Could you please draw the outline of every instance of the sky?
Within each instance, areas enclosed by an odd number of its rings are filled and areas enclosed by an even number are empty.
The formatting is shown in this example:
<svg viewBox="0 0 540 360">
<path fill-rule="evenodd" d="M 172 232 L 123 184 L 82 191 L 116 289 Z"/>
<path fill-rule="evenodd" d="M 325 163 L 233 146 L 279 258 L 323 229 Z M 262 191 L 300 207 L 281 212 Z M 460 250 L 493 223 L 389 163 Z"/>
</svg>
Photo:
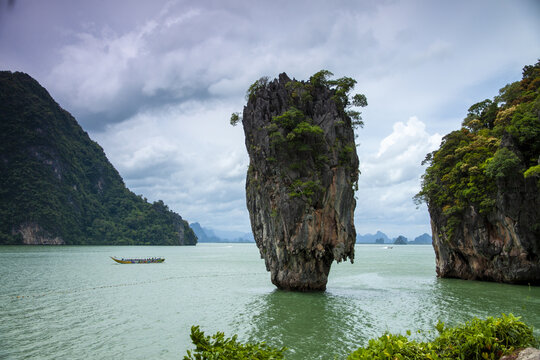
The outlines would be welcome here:
<svg viewBox="0 0 540 360">
<path fill-rule="evenodd" d="M 426 0 L 290 1 L 176 1 L 160 0 L 146 1 L 0 0 L 0 70 L 23 71 L 37 79 L 101 146 L 130 189 L 152 201 L 160 199 L 190 223 L 199 222 L 203 227 L 232 231 L 251 232 L 245 201 L 245 178 L 249 162 L 242 127 L 229 125 L 230 114 L 242 111 L 248 86 L 264 75 L 273 78 L 285 71 L 292 79 L 305 80 L 321 69 L 330 70 L 337 77 L 348 76 L 358 80 L 353 93 L 365 93 L 369 104 L 362 112 L 365 128 L 356 130 L 361 173 L 354 222 L 359 235 L 381 230 L 393 238 L 401 234 L 411 239 L 431 230 L 426 205 L 416 206 L 411 199 L 419 190 L 424 167 L 420 165 L 426 154 L 437 149 L 444 134 L 459 128 L 468 108 L 475 103 L 495 96 L 504 85 L 520 79 L 523 66 L 536 63 L 540 55 L 540 1 L 465 0 L 449 1 Z"/>
</svg>

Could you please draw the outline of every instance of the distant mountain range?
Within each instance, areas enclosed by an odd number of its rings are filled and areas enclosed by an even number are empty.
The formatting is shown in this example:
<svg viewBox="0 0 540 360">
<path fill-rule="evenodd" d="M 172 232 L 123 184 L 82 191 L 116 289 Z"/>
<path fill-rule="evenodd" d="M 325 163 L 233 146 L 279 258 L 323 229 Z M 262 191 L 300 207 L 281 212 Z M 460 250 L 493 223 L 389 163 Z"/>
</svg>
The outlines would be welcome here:
<svg viewBox="0 0 540 360">
<path fill-rule="evenodd" d="M 432 238 L 429 234 L 425 233 L 415 238 L 414 240 L 410 241 L 405 237 L 401 235 L 395 238 L 389 238 L 384 232 L 378 231 L 374 234 L 357 235 L 356 243 L 361 244 L 372 244 L 376 243 L 385 244 L 394 244 L 397 239 L 399 243 L 404 244 L 420 245 L 421 244 L 432 244 Z"/>
<path fill-rule="evenodd" d="M 357 243 L 367 243 L 371 244 L 376 243 L 378 239 L 380 244 L 380 239 L 382 239 L 384 244 L 385 243 L 391 243 L 393 242 L 387 235 L 380 231 L 378 231 L 374 234 L 357 235 L 356 242 Z"/>
<path fill-rule="evenodd" d="M 408 243 L 410 244 L 432 244 L 432 236 L 426 233 L 423 234 L 417 237 L 411 242 Z"/>
<path fill-rule="evenodd" d="M 197 236 L 199 243 L 254 243 L 254 238 L 252 233 L 246 233 L 235 231 L 225 231 L 203 227 L 197 222 L 189 224 Z M 391 238 L 381 231 L 378 231 L 374 234 L 357 235 L 357 244 L 373 244 L 377 243 L 386 244 L 394 244 L 399 239 L 398 243 L 416 245 L 432 244 L 432 238 L 429 234 L 425 233 L 410 241 L 405 237 L 401 235 L 395 238 Z"/>
<path fill-rule="evenodd" d="M 200 243 L 254 243 L 254 238 L 252 233 L 246 233 L 235 231 L 231 231 L 217 230 L 203 227 L 197 222 L 189 224 L 197 236 L 199 244 Z"/>
</svg>

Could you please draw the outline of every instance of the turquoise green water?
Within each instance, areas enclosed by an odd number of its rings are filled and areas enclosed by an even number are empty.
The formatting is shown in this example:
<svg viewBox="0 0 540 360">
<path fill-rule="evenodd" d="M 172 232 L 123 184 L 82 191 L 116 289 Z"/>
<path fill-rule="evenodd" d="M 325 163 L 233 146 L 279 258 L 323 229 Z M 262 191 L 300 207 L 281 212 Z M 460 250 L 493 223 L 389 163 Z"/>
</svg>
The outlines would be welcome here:
<svg viewBox="0 0 540 360">
<path fill-rule="evenodd" d="M 467 320 L 473 316 L 482 317 L 513 313 L 536 328 L 535 334 L 540 336 L 540 288 L 436 278 L 434 254 L 431 246 L 396 246 L 390 250 L 374 245 L 357 245 L 355 263 L 333 264 L 326 292 L 308 294 L 277 291 L 270 282 L 268 274 L 254 244 L 200 244 L 195 247 L 0 247 L 0 359 L 105 359 L 115 357 L 121 359 L 180 359 L 191 346 L 189 335 L 191 325 L 199 325 L 208 335 L 223 330 L 228 336 L 237 333 L 242 341 L 266 341 L 272 345 L 290 347 L 287 359 L 325 359 L 342 358 L 372 337 L 378 336 L 385 331 L 404 333 L 406 329 L 431 331 L 438 319 L 451 324 Z M 114 263 L 108 256 L 131 257 L 164 256 L 166 263 L 123 265 Z"/>
</svg>

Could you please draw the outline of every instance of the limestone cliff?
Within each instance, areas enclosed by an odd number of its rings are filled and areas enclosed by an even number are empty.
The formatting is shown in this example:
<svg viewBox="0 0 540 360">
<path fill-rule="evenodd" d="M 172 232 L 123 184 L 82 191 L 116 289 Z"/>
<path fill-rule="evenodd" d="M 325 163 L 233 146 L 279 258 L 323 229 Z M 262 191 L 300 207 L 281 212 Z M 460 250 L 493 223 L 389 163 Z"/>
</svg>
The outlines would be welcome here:
<svg viewBox="0 0 540 360">
<path fill-rule="evenodd" d="M 510 283 L 540 284 L 540 63 L 524 68 L 522 80 L 508 85 L 492 100 L 486 100 L 471 106 L 460 130 L 452 132 L 444 137 L 440 149 L 428 155 L 426 159 L 430 164 L 423 179 L 422 190 L 418 195 L 427 202 L 430 215 L 438 276 Z"/>
<path fill-rule="evenodd" d="M 499 183 L 495 209 L 488 214 L 482 214 L 476 206 L 470 204 L 464 212 L 461 223 L 456 229 L 453 237 L 449 238 L 444 230 L 448 223 L 448 217 L 436 206 L 429 206 L 433 236 L 433 244 L 436 255 L 436 272 L 441 277 L 445 277 L 503 282 L 508 283 L 540 284 L 540 240 L 538 230 L 535 226 L 540 218 L 540 196 L 536 179 L 515 178 L 509 183 Z"/>
<path fill-rule="evenodd" d="M 243 123 L 246 145 L 250 160 L 246 183 L 247 207 L 249 211 L 253 234 L 272 281 L 278 288 L 304 291 L 325 290 L 331 263 L 335 260 L 339 262 L 348 259 L 353 261 L 356 233 L 353 220 L 355 205 L 354 191 L 358 178 L 358 164 L 352 118 L 347 111 L 348 101 L 344 96 L 352 86 L 344 90 L 343 83 L 331 83 L 314 75 L 308 82 L 293 81 L 284 73 L 269 83 L 265 78 L 252 85 L 243 114 Z"/>
<path fill-rule="evenodd" d="M 61 237 L 57 236 L 53 236 L 43 229 L 39 224 L 35 223 L 25 223 L 20 225 L 19 229 L 14 229 L 14 232 L 22 237 L 22 244 L 27 245 L 64 245 L 65 243 Z"/>
</svg>

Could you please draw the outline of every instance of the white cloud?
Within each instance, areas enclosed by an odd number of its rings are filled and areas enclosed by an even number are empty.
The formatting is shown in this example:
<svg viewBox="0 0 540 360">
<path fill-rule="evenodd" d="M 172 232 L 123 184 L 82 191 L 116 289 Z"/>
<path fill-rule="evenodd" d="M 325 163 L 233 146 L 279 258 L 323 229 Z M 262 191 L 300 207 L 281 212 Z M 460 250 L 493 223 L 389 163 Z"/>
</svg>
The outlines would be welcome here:
<svg viewBox="0 0 540 360">
<path fill-rule="evenodd" d="M 423 232 L 429 232 L 429 223 L 426 219 L 427 211 L 424 205 L 418 209 L 411 199 L 420 189 L 420 178 L 425 169 L 420 165 L 426 154 L 438 148 L 442 137 L 438 133 L 432 134 L 427 133 L 425 124 L 415 117 L 410 117 L 406 123 L 398 122 L 394 123 L 392 133 L 381 140 L 376 154 L 365 154 L 360 150 L 360 165 L 361 173 L 359 181 L 358 202 L 355 219 L 356 226 L 359 233 L 374 232 L 378 230 L 389 231 L 394 231 L 393 236 L 404 234 L 411 237 L 416 236 Z M 401 227 L 397 224 L 408 224 Z M 415 234 L 420 229 L 424 230 Z"/>
<path fill-rule="evenodd" d="M 360 167 L 362 174 L 360 182 L 363 186 L 370 188 L 374 186 L 385 186 L 402 183 L 413 179 L 417 179 L 421 168 L 420 164 L 427 153 L 432 151 L 440 145 L 441 137 L 438 133 L 431 135 L 426 132 L 424 123 L 420 121 L 415 117 L 410 117 L 406 123 L 398 122 L 393 125 L 393 132 L 380 141 L 378 152 L 374 155 L 366 154 L 366 156 L 361 156 L 361 162 Z"/>
<path fill-rule="evenodd" d="M 123 122 L 111 125 L 103 132 L 91 134 L 106 150 L 108 158 L 124 177 L 127 186 L 137 194 L 142 194 L 151 201 L 162 200 L 189 221 L 212 225 L 219 228 L 244 230 L 249 227 L 244 198 L 244 187 L 248 161 L 244 146 L 243 132 L 241 128 L 230 126 L 228 119 L 233 109 L 219 102 L 201 104 L 192 102 L 189 103 L 141 113 Z"/>
<path fill-rule="evenodd" d="M 120 93 L 127 86 L 125 74 L 131 70 L 130 64 L 143 50 L 142 36 L 145 31 L 137 33 L 130 33 L 123 36 L 106 33 L 99 37 L 87 33 L 79 34 L 77 43 L 66 46 L 61 51 L 62 61 L 51 70 L 51 77 L 58 80 L 55 86 L 59 93 L 68 99 L 70 104 L 76 108 L 92 109 L 93 112 L 109 111 Z"/>
</svg>

